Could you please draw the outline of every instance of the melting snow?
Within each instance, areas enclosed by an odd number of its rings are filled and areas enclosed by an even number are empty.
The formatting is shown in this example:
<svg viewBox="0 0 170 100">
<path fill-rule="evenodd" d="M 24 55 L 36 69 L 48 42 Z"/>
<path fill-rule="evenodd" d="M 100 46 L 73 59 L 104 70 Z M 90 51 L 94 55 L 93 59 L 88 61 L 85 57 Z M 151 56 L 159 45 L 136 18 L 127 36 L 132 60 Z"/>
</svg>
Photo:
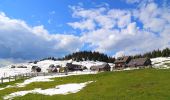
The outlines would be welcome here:
<svg viewBox="0 0 170 100">
<path fill-rule="evenodd" d="M 76 93 L 78 92 L 88 84 L 92 83 L 94 81 L 90 81 L 83 83 L 79 83 L 69 84 L 59 85 L 54 88 L 45 89 L 43 90 L 39 88 L 40 89 L 36 89 L 27 91 L 21 91 L 12 93 L 6 96 L 4 96 L 4 99 L 13 99 L 15 97 L 23 96 L 30 93 L 37 94 L 48 95 L 52 96 L 53 95 L 61 94 L 66 95 L 72 93 Z"/>
<path fill-rule="evenodd" d="M 89 69 L 87 70 L 90 70 L 90 67 L 94 65 L 100 65 L 104 63 L 105 62 L 93 61 L 84 61 L 78 62 L 69 60 L 57 61 L 49 60 L 45 60 L 43 61 L 37 62 L 37 64 L 32 63 L 28 63 L 14 64 L 14 65 L 16 68 L 11 68 L 11 65 L 4 67 L 0 68 L 0 77 L 5 77 L 17 75 L 19 74 L 30 73 L 31 71 L 32 66 L 39 66 L 41 68 L 42 72 L 48 72 L 48 70 L 47 70 L 51 64 L 58 65 L 59 65 L 63 67 L 65 67 L 67 63 L 73 62 L 71 63 L 76 64 L 77 64 L 85 66 Z M 28 68 L 17 68 L 19 66 L 25 66 Z"/>
<path fill-rule="evenodd" d="M 91 74 L 95 74 L 98 72 L 93 72 L 85 71 L 87 72 L 83 71 L 79 71 L 75 72 L 72 72 L 67 75 L 59 75 L 57 74 L 53 76 L 39 76 L 31 78 L 26 80 L 22 83 L 18 83 L 17 86 L 18 87 L 23 87 L 27 85 L 28 84 L 35 82 L 46 82 L 53 81 L 53 79 L 51 78 L 62 77 L 70 76 L 74 75 L 78 75 Z"/>
<path fill-rule="evenodd" d="M 80 75 L 91 74 L 95 74 L 98 72 L 84 71 L 78 71 L 76 72 L 69 72 L 69 74 L 67 75 L 61 75 L 55 74 L 52 76 L 53 75 L 49 76 L 39 76 L 31 78 L 26 80 L 22 83 L 15 83 L 18 85 L 14 86 L 16 85 L 13 86 L 9 85 L 3 88 L 0 88 L 0 91 L 6 89 L 6 88 L 19 87 L 24 87 L 29 84 L 35 82 L 46 82 L 55 81 L 51 78 L 61 77 L 65 77 L 73 75 Z"/>
<path fill-rule="evenodd" d="M 9 85 L 3 88 L 0 88 L 0 90 L 5 90 L 3 89 L 14 87 L 14 86 Z"/>
<path fill-rule="evenodd" d="M 165 64 L 170 64 L 170 57 L 159 57 L 157 58 L 153 58 L 151 59 L 153 67 L 155 68 L 162 69 L 166 69 L 170 68 L 170 66 L 169 66 Z"/>
</svg>

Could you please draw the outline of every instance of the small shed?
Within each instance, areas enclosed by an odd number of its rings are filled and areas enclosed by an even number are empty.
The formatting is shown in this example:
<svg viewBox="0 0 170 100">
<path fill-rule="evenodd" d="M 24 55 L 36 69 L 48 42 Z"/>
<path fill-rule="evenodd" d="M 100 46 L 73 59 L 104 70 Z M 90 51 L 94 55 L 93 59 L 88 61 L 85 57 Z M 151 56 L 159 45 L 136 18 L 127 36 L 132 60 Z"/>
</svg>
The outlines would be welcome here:
<svg viewBox="0 0 170 100">
<path fill-rule="evenodd" d="M 16 68 L 16 66 L 12 65 L 11 64 L 11 68 Z"/>
<path fill-rule="evenodd" d="M 82 65 L 73 64 L 71 63 L 67 63 L 66 66 L 69 71 L 83 71 Z"/>
<path fill-rule="evenodd" d="M 59 72 L 59 71 L 61 67 L 60 65 L 56 65 L 56 66 L 53 64 L 51 64 L 47 70 L 49 71 L 47 72 Z"/>
<path fill-rule="evenodd" d="M 27 66 L 24 66 L 21 65 L 17 66 L 17 68 L 27 68 Z"/>
<path fill-rule="evenodd" d="M 100 71 L 98 72 L 103 71 L 110 71 L 111 68 L 109 64 L 107 63 L 105 63 L 101 65 L 92 66 L 91 65 L 90 70 L 95 71 Z"/>
<path fill-rule="evenodd" d="M 41 72 L 41 68 L 37 66 L 32 66 L 32 70 L 31 68 L 32 72 Z"/>
</svg>

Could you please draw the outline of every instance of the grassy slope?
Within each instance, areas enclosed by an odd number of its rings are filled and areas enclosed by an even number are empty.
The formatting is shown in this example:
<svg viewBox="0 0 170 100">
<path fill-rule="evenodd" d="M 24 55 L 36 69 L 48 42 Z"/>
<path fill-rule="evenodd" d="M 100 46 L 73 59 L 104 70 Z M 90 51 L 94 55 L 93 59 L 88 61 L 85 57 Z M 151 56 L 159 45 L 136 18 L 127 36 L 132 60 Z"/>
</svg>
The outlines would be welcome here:
<svg viewBox="0 0 170 100">
<path fill-rule="evenodd" d="M 143 70 L 128 71 L 120 72 L 108 72 L 102 73 L 95 75 L 90 75 L 72 76 L 60 78 L 55 78 L 55 81 L 51 82 L 39 83 L 33 83 L 23 88 L 13 88 L 0 91 L 0 96 L 4 96 L 4 94 L 8 94 L 13 92 L 16 91 L 24 90 L 28 90 L 36 88 L 40 88 L 43 87 L 44 89 L 49 88 L 55 87 L 56 85 L 68 83 L 79 83 L 89 81 L 97 81 L 90 84 L 82 90 L 79 92 L 74 94 L 64 95 L 46 96 L 38 94 L 29 94 L 25 96 L 16 98 L 14 99 L 19 100 L 58 100 L 109 100 L 169 100 L 170 98 L 170 70 L 163 70 L 149 69 L 145 69 Z"/>
<path fill-rule="evenodd" d="M 0 88 L 3 88 L 9 85 L 14 85 L 12 84 L 24 82 L 24 79 L 19 79 L 19 80 L 8 82 L 6 82 L 2 84 L 0 82 Z"/>
</svg>

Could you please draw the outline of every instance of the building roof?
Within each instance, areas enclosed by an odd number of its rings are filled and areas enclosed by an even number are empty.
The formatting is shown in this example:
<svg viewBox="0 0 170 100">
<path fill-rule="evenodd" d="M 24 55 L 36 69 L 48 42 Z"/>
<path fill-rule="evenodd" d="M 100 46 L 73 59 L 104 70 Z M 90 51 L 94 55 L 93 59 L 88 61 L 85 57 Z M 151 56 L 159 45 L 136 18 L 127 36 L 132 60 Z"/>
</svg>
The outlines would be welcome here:
<svg viewBox="0 0 170 100">
<path fill-rule="evenodd" d="M 101 68 L 109 67 L 111 66 L 107 63 L 105 63 L 101 65 L 91 66 L 92 69 L 96 69 Z"/>
<path fill-rule="evenodd" d="M 131 56 L 123 56 L 125 57 L 120 57 L 115 60 L 115 63 L 123 63 L 127 62 L 130 57 Z"/>
<path fill-rule="evenodd" d="M 73 64 L 71 63 L 67 63 L 66 66 L 69 67 L 74 67 L 72 68 L 76 67 L 74 68 L 78 67 L 82 67 L 82 65 Z"/>
<path fill-rule="evenodd" d="M 144 65 L 147 60 L 150 60 L 147 58 L 135 58 L 137 59 L 132 59 L 128 64 L 128 66 L 135 65 L 136 65 L 140 66 L 141 64 L 141 66 Z"/>
</svg>

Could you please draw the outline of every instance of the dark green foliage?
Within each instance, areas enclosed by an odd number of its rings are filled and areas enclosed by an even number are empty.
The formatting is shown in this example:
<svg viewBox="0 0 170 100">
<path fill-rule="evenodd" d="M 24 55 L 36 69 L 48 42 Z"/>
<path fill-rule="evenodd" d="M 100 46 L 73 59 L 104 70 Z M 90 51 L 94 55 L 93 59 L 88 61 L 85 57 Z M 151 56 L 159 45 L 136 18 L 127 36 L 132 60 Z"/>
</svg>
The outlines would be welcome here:
<svg viewBox="0 0 170 100">
<path fill-rule="evenodd" d="M 68 55 L 61 59 L 66 60 L 73 59 L 75 61 L 85 61 L 90 60 L 97 61 L 112 62 L 113 63 L 115 59 L 111 57 L 109 57 L 106 55 L 102 53 L 97 52 L 85 51 L 79 51 L 81 52 L 76 52 Z"/>
<path fill-rule="evenodd" d="M 52 60 L 56 61 L 58 59 L 54 57 L 47 57 L 49 58 L 45 58 L 39 61 L 48 60 Z"/>
<path fill-rule="evenodd" d="M 40 61 L 47 60 L 55 60 L 53 61 L 60 60 L 69 60 L 71 59 L 75 61 L 88 61 L 86 60 L 93 61 L 91 60 L 96 61 L 102 61 L 110 63 L 113 63 L 115 60 L 115 58 L 107 56 L 107 55 L 102 53 L 89 51 L 79 51 L 81 52 L 77 52 L 64 56 L 66 57 L 60 58 L 58 58 L 58 59 L 54 57 L 51 57 L 45 58 L 41 60 Z M 157 49 L 159 50 L 153 50 L 153 51 L 142 54 L 134 55 L 136 56 L 130 56 L 133 58 L 141 58 L 145 57 L 149 58 L 164 57 L 170 57 L 170 49 L 168 48 L 166 48 L 162 50 Z M 32 63 L 36 63 L 35 64 L 39 61 L 35 61 Z"/>
<path fill-rule="evenodd" d="M 157 49 L 159 50 L 154 50 L 151 52 L 144 53 L 143 55 L 139 54 L 141 55 L 136 55 L 132 57 L 136 58 L 145 57 L 150 58 L 163 57 L 169 57 L 170 55 L 170 49 L 168 48 L 166 48 L 162 50 Z"/>
<path fill-rule="evenodd" d="M 165 57 L 169 57 L 170 55 L 170 49 L 169 48 L 165 48 L 167 49 L 162 50 L 162 56 Z"/>
</svg>

